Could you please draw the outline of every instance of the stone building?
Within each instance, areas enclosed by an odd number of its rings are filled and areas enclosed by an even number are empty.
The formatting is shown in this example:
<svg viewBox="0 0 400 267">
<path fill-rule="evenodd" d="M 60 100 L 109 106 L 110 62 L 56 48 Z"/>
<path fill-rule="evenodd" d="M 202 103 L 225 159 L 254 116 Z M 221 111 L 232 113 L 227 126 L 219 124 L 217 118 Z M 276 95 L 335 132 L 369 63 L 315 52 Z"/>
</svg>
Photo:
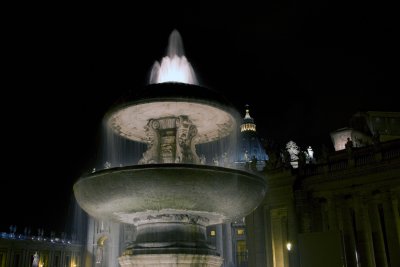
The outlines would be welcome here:
<svg viewBox="0 0 400 267">
<path fill-rule="evenodd" d="M 1 233 L 0 238 L 0 267 L 32 267 L 34 256 L 36 254 L 38 258 L 38 267 L 79 267 L 83 266 L 83 246 L 75 241 L 64 237 L 58 238 L 54 237 L 34 236 L 12 233 Z"/>
<path fill-rule="evenodd" d="M 314 164 L 300 165 L 298 169 L 280 167 L 264 171 L 267 182 L 267 193 L 263 203 L 253 213 L 246 217 L 247 242 L 249 266 L 267 266 L 276 267 L 299 266 L 400 266 L 400 210 L 399 206 L 400 194 L 400 153 L 399 124 L 395 123 L 400 113 L 388 113 L 370 112 L 365 121 L 372 134 L 378 127 L 385 136 L 371 144 L 338 150 Z M 336 139 L 332 138 L 335 146 Z"/>
<path fill-rule="evenodd" d="M 122 253 L 126 245 L 127 240 L 134 240 L 136 230 L 133 225 L 99 220 L 89 217 L 88 222 L 88 229 L 84 255 L 85 267 L 119 267 L 118 258 Z"/>
</svg>

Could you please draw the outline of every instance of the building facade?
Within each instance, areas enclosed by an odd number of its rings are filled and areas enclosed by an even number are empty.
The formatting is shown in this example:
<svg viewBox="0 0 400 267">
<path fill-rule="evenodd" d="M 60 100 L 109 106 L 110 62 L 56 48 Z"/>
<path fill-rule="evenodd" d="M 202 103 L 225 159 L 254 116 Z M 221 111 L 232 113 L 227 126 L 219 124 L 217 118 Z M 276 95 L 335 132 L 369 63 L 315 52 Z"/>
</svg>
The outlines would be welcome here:
<svg viewBox="0 0 400 267">
<path fill-rule="evenodd" d="M 0 267 L 29 267 L 33 266 L 34 255 L 36 254 L 38 261 L 37 267 L 78 267 L 85 266 L 83 262 L 83 246 L 75 241 L 69 240 L 62 238 L 56 238 L 50 237 L 17 235 L 14 233 L 1 233 L 0 240 Z"/>
<path fill-rule="evenodd" d="M 269 169 L 264 172 L 267 183 L 267 193 L 263 202 L 253 213 L 246 217 L 248 260 L 249 266 L 269 266 L 273 267 L 302 266 L 386 266 L 391 267 L 400 265 L 400 138 L 388 138 L 389 134 L 396 135 L 396 129 L 381 129 L 386 134 L 385 138 L 362 146 L 347 146 L 330 154 L 313 164 L 299 164 L 297 170 L 282 164 L 270 164 L 278 167 Z M 373 119 L 391 126 L 395 114 L 390 113 L 390 118 L 382 119 L 383 114 L 374 113 Z M 374 127 L 373 120 L 368 127 Z"/>
</svg>

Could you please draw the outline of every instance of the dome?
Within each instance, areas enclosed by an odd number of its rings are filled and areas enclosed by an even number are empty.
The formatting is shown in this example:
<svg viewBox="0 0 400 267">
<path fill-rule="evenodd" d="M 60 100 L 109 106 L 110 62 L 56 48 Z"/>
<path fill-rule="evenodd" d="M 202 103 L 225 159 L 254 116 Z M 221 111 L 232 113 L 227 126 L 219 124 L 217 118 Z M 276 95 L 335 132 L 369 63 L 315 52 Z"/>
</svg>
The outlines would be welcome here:
<svg viewBox="0 0 400 267">
<path fill-rule="evenodd" d="M 269 158 L 256 131 L 256 125 L 253 118 L 251 117 L 248 105 L 246 105 L 245 115 L 243 119 L 240 127 L 239 144 L 239 148 L 237 152 L 237 164 L 244 165 L 248 162 L 250 162 L 254 159 L 258 160 L 257 161 L 257 170 L 261 170 L 265 165 L 265 161 L 269 159 Z"/>
</svg>

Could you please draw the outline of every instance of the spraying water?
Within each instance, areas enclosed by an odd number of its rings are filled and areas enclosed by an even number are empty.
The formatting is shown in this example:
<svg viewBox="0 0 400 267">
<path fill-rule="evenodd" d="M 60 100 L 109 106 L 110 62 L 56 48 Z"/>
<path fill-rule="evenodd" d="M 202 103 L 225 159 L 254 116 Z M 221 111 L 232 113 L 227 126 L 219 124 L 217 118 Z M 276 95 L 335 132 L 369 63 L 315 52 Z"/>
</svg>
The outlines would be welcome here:
<svg viewBox="0 0 400 267">
<path fill-rule="evenodd" d="M 151 71 L 150 80 L 150 84 L 158 83 L 171 82 L 178 82 L 190 84 L 198 84 L 197 78 L 191 65 L 188 61 L 184 54 L 184 50 L 181 36 L 177 30 L 174 30 L 171 34 L 169 38 L 169 42 L 167 52 L 167 56 L 163 57 L 160 64 L 157 60 L 154 64 Z"/>
</svg>

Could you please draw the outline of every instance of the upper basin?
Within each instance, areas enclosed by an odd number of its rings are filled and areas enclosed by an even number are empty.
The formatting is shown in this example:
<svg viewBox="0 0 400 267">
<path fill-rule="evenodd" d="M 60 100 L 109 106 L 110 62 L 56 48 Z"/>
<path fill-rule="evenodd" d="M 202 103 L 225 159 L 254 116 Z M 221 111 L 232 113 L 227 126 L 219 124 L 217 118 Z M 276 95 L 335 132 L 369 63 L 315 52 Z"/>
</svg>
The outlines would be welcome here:
<svg viewBox="0 0 400 267">
<path fill-rule="evenodd" d="M 167 117 L 177 117 L 181 115 L 187 116 L 197 128 L 197 134 L 195 140 L 196 144 L 207 143 L 221 139 L 231 134 L 238 127 L 236 123 L 238 117 L 238 113 L 224 97 L 211 89 L 199 86 L 180 83 L 170 83 L 153 84 L 146 86 L 143 90 L 132 98 L 131 96 L 123 98 L 120 104 L 115 105 L 105 116 L 108 126 L 117 134 L 131 140 L 145 143 L 147 139 L 145 128 L 149 120 Z"/>
</svg>

